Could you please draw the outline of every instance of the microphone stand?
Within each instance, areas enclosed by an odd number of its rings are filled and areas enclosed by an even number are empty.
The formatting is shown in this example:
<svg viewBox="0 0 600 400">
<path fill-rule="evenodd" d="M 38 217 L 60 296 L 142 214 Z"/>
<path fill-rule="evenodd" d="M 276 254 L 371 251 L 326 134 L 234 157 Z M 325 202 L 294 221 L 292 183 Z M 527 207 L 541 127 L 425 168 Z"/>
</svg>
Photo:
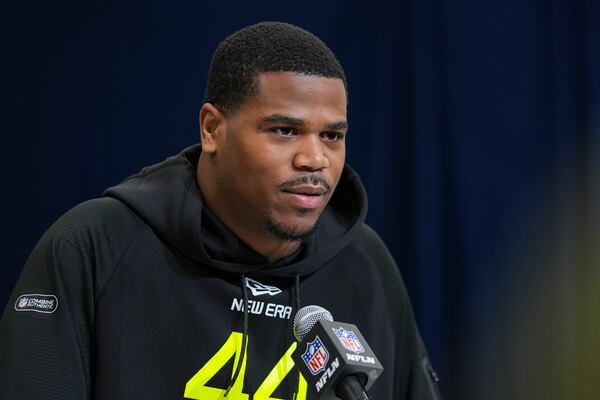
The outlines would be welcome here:
<svg viewBox="0 0 600 400">
<path fill-rule="evenodd" d="M 350 375 L 345 378 L 337 387 L 335 391 L 335 395 L 343 400 L 369 400 L 369 397 L 359 379 L 356 375 Z"/>
</svg>

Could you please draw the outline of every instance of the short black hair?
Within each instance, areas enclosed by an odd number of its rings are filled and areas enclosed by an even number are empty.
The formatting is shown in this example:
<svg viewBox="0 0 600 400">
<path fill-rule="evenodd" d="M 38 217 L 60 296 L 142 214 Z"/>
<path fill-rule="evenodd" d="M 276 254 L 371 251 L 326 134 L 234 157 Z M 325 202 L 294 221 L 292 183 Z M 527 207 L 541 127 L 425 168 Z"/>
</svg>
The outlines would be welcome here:
<svg viewBox="0 0 600 400">
<path fill-rule="evenodd" d="M 341 79 L 347 91 L 346 77 L 340 64 L 333 53 L 318 37 L 299 27 L 284 22 L 262 22 L 239 30 L 222 41 L 214 52 L 209 71 L 204 101 L 214 105 L 226 114 L 234 114 L 247 98 L 258 93 L 258 74 L 265 72 L 293 72 L 302 74 Z"/>
</svg>

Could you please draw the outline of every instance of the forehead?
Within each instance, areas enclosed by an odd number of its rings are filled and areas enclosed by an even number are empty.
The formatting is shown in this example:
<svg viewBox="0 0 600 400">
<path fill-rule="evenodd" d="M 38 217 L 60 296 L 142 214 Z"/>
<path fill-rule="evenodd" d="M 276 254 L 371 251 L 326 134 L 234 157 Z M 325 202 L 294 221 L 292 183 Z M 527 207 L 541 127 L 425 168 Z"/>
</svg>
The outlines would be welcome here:
<svg viewBox="0 0 600 400">
<path fill-rule="evenodd" d="M 249 97 L 239 110 L 256 113 L 279 113 L 286 114 L 295 113 L 312 115 L 319 114 L 327 114 L 327 118 L 340 119 L 346 119 L 347 99 L 346 90 L 342 80 L 337 78 L 330 78 L 287 72 L 269 72 L 259 74 L 257 78 L 258 82 L 258 91 L 257 95 Z"/>
</svg>

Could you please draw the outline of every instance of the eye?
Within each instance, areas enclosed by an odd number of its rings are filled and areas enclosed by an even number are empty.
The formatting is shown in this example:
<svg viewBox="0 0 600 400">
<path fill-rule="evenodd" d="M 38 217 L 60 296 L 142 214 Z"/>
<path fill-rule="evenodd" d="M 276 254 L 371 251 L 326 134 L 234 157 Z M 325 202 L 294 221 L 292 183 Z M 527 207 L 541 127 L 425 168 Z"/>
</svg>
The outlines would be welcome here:
<svg viewBox="0 0 600 400">
<path fill-rule="evenodd" d="M 344 136 L 341 132 L 335 131 L 329 131 L 321 133 L 321 137 L 324 141 L 331 142 L 339 141 L 343 140 Z"/>
<path fill-rule="evenodd" d="M 281 136 L 288 137 L 295 136 L 297 133 L 295 129 L 286 127 L 275 127 L 277 128 L 272 128 L 271 130 Z"/>
</svg>

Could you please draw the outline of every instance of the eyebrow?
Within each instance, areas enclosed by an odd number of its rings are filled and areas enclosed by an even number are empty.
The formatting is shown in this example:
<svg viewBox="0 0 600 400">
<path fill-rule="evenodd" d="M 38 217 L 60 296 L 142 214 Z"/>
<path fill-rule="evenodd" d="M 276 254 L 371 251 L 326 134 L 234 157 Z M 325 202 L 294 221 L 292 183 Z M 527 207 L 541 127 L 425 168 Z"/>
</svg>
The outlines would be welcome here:
<svg viewBox="0 0 600 400">
<path fill-rule="evenodd" d="M 327 129 L 332 130 L 336 130 L 347 129 L 348 127 L 348 123 L 345 121 L 338 121 L 340 122 L 331 123 L 327 125 Z"/>
<path fill-rule="evenodd" d="M 263 122 L 268 123 L 277 123 L 289 126 L 297 127 L 305 125 L 305 121 L 301 119 L 296 118 L 281 114 L 274 114 L 263 118 Z M 345 121 L 340 121 L 327 124 L 326 129 L 331 130 L 339 130 L 348 128 L 348 123 Z"/>
</svg>

